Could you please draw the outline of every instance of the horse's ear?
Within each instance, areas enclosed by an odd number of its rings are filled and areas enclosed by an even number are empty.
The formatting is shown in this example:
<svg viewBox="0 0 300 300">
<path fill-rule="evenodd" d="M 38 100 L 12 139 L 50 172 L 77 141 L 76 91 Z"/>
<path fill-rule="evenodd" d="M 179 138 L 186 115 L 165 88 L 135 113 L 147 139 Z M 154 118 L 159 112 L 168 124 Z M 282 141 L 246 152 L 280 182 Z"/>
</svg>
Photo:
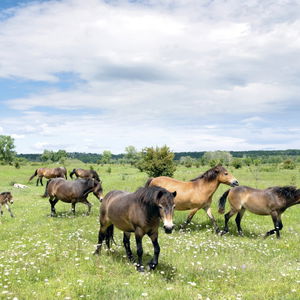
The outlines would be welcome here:
<svg viewBox="0 0 300 300">
<path fill-rule="evenodd" d="M 177 193 L 175 190 L 173 193 L 172 192 L 174 199 L 176 197 Z"/>
<path fill-rule="evenodd" d="M 163 196 L 164 192 L 160 190 L 157 194 L 157 199 L 159 199 Z"/>
</svg>

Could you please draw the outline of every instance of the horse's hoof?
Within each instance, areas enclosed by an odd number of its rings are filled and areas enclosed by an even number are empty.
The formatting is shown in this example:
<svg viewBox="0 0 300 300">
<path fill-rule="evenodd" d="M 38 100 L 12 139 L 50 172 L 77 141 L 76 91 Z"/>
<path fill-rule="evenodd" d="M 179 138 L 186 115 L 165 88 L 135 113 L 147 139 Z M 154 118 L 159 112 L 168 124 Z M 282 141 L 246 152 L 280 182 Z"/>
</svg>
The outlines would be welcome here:
<svg viewBox="0 0 300 300">
<path fill-rule="evenodd" d="M 144 266 L 142 265 L 137 265 L 137 267 L 136 268 L 138 272 L 145 272 Z"/>
<path fill-rule="evenodd" d="M 244 236 L 244 233 L 241 231 L 239 231 L 238 234 L 241 238 L 242 237 Z"/>
<path fill-rule="evenodd" d="M 157 265 L 152 263 L 149 263 L 148 266 L 150 271 L 152 270 L 156 270 L 155 269 Z"/>
<path fill-rule="evenodd" d="M 221 230 L 223 231 L 220 231 L 219 235 L 222 236 L 228 233 L 228 231 Z"/>
</svg>

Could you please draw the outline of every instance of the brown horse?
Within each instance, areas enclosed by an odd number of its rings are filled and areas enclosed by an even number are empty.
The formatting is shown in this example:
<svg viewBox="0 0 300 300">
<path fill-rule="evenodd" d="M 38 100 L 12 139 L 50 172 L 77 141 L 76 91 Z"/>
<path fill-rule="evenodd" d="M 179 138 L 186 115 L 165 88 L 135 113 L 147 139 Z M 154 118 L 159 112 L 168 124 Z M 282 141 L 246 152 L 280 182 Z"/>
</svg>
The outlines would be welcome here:
<svg viewBox="0 0 300 300">
<path fill-rule="evenodd" d="M 45 197 L 50 196 L 49 200 L 51 207 L 51 216 L 56 215 L 55 206 L 58 200 L 72 204 L 72 211 L 75 215 L 75 207 L 76 203 L 80 202 L 86 204 L 88 207 L 87 215 L 89 215 L 91 208 L 92 204 L 87 200 L 88 194 L 92 192 L 102 202 L 102 196 L 103 190 L 101 184 L 97 181 L 93 179 L 80 179 L 73 181 L 68 181 L 63 178 L 56 178 L 48 180 L 44 196 Z"/>
<path fill-rule="evenodd" d="M 113 233 L 114 225 L 124 232 L 123 241 L 127 256 L 130 261 L 134 261 L 130 245 L 130 234 L 134 231 L 136 241 L 138 258 L 137 267 L 137 271 L 143 271 L 142 258 L 143 253 L 142 242 L 143 236 L 147 234 L 151 239 L 154 249 L 154 256 L 151 260 L 148 265 L 150 269 L 154 269 L 158 263 L 158 259 L 160 251 L 160 247 L 158 243 L 158 230 L 160 219 L 162 219 L 164 224 L 164 229 L 166 233 L 171 233 L 174 226 L 172 221 L 174 208 L 174 199 L 176 192 L 171 193 L 160 187 L 145 187 L 140 189 L 133 193 L 115 190 L 108 193 L 103 200 L 100 212 L 100 226 L 97 249 L 94 254 L 99 254 L 104 239 L 108 248 L 110 248 L 110 244 L 113 239 Z"/>
<path fill-rule="evenodd" d="M 276 231 L 276 237 L 280 238 L 280 231 L 283 227 L 281 219 L 281 214 L 289 207 L 300 203 L 300 190 L 292 186 L 277 187 L 272 187 L 262 190 L 244 186 L 236 187 L 225 192 L 219 200 L 219 212 L 224 213 L 227 196 L 230 203 L 231 208 L 229 212 L 225 214 L 225 225 L 222 234 L 228 233 L 228 221 L 234 214 L 238 213 L 236 219 L 236 223 L 239 235 L 242 235 L 241 221 L 245 211 L 246 210 L 259 215 L 271 215 L 274 224 L 274 228 L 266 233 L 264 237 L 274 234 Z"/>
<path fill-rule="evenodd" d="M 211 211 L 211 204 L 213 195 L 220 183 L 226 184 L 232 186 L 238 185 L 237 179 L 232 175 L 222 166 L 218 165 L 210 169 L 198 177 L 187 182 L 181 181 L 168 177 L 163 176 L 149 179 L 145 186 L 154 185 L 163 187 L 170 191 L 177 190 L 177 195 L 175 198 L 175 210 L 191 210 L 185 222 L 181 227 L 184 227 L 189 224 L 197 211 L 202 208 L 205 210 L 213 225 L 216 233 L 219 232 L 219 228 Z"/>
<path fill-rule="evenodd" d="M 0 213 L 1 217 L 3 215 L 2 206 L 5 205 L 11 216 L 11 217 L 15 217 L 14 216 L 10 208 L 10 204 L 13 204 L 14 201 L 13 200 L 12 194 L 9 192 L 2 192 L 0 195 Z"/>
<path fill-rule="evenodd" d="M 82 178 L 93 178 L 100 182 L 100 179 L 96 171 L 92 170 L 87 170 L 79 168 L 75 169 L 73 169 L 73 171 L 69 174 L 71 179 L 73 179 L 73 175 L 75 174 L 77 179 L 79 177 Z"/>
<path fill-rule="evenodd" d="M 38 186 L 39 181 L 43 187 L 42 178 L 44 177 L 48 179 L 60 177 L 64 178 L 64 176 L 67 180 L 67 171 L 65 167 L 58 167 L 56 168 L 42 168 L 36 169 L 34 174 L 29 178 L 29 182 L 30 181 L 36 176 L 38 176 L 38 178 L 36 184 Z"/>
</svg>

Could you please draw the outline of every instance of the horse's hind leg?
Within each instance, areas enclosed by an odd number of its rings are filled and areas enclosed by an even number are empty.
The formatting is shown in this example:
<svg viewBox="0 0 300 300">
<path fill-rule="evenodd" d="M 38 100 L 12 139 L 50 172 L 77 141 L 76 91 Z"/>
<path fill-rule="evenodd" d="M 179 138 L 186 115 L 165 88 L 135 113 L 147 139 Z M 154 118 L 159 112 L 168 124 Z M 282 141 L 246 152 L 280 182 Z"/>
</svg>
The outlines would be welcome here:
<svg viewBox="0 0 300 300">
<path fill-rule="evenodd" d="M 160 251 L 160 247 L 158 243 L 158 232 L 156 232 L 149 235 L 149 236 L 152 242 L 154 249 L 154 255 L 152 259 L 151 260 L 148 265 L 150 269 L 150 270 L 154 270 L 156 267 L 158 263 L 158 260 Z"/>
<path fill-rule="evenodd" d="M 102 224 L 101 222 L 101 224 L 98 235 L 98 242 L 97 247 L 94 253 L 94 255 L 99 254 L 101 251 L 102 246 L 103 242 L 106 238 L 107 233 L 107 229 L 109 225 L 110 224 Z"/>
<path fill-rule="evenodd" d="M 200 208 L 194 208 L 196 209 L 192 209 L 189 214 L 186 220 L 180 227 L 182 229 L 186 228 L 186 227 L 191 221 L 193 217 L 199 209 Z"/>
<path fill-rule="evenodd" d="M 223 235 L 227 233 L 229 231 L 228 226 L 229 219 L 237 212 L 235 210 L 231 209 L 227 214 L 226 213 L 224 217 L 225 219 L 225 223 L 223 231 L 222 230 L 221 235 Z"/>
<path fill-rule="evenodd" d="M 220 230 L 213 215 L 212 216 L 211 207 L 207 207 L 203 209 L 206 211 L 206 212 L 214 228 L 215 233 L 219 233 Z"/>
<path fill-rule="evenodd" d="M 49 201 L 51 206 L 51 217 L 55 216 L 56 214 L 55 206 L 58 201 L 58 199 L 56 198 L 53 199 L 53 197 L 50 197 Z"/>
<path fill-rule="evenodd" d="M 2 204 L 0 204 L 0 215 L 2 216 L 3 215 Z"/>
<path fill-rule="evenodd" d="M 241 221 L 243 216 L 245 212 L 245 208 L 242 208 L 238 213 L 235 220 L 236 222 L 237 227 L 238 231 L 238 233 L 241 237 L 243 234 L 243 232 L 241 226 Z"/>
<path fill-rule="evenodd" d="M 133 262 L 134 258 L 133 260 L 133 256 L 130 246 L 130 234 L 131 236 L 130 232 L 124 232 L 123 237 L 123 242 L 126 252 L 128 259 Z"/>
</svg>

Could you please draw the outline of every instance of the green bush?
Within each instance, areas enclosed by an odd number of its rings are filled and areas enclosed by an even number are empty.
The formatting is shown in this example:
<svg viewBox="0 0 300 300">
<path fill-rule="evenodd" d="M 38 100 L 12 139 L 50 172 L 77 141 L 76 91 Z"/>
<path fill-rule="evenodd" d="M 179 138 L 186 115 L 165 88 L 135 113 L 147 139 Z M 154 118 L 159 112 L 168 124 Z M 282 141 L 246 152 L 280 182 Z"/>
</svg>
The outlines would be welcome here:
<svg viewBox="0 0 300 300">
<path fill-rule="evenodd" d="M 136 166 L 139 170 L 147 173 L 150 177 L 167 176 L 172 177 L 176 169 L 174 161 L 174 153 L 170 151 L 170 149 L 166 146 L 160 147 L 162 148 L 156 147 L 155 149 L 152 147 L 146 148 L 142 151 L 142 155 Z"/>
</svg>

